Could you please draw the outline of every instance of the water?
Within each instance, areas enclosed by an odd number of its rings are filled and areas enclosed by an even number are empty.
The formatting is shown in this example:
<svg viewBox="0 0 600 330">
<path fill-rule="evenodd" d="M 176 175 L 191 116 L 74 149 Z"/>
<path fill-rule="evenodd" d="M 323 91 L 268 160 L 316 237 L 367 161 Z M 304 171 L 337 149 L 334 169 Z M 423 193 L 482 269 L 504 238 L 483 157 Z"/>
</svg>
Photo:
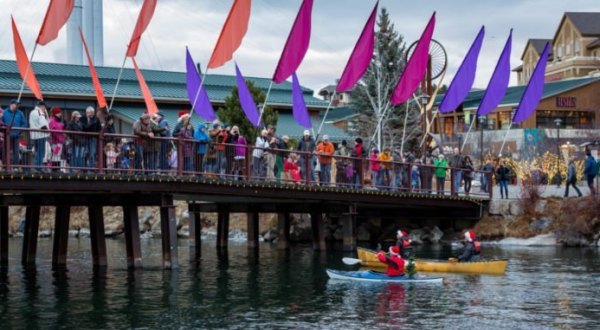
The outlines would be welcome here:
<svg viewBox="0 0 600 330">
<path fill-rule="evenodd" d="M 53 272 L 50 265 L 52 241 L 40 238 L 38 249 L 38 263 L 35 271 L 23 271 L 19 262 L 21 240 L 15 239 L 10 242 L 10 269 L 0 275 L 0 329 L 68 328 L 95 329 L 120 328 L 225 328 L 242 329 L 251 328 L 336 329 L 411 328 L 423 329 L 442 328 L 456 329 L 468 327 L 503 329 L 582 328 L 600 328 L 599 272 L 600 268 L 599 251 L 595 249 L 531 248 L 486 248 L 485 254 L 510 260 L 505 276 L 475 276 L 443 273 L 447 283 L 430 285 L 364 284 L 332 281 L 327 278 L 324 268 L 351 269 L 341 263 L 342 253 L 330 252 L 325 255 L 313 252 L 309 245 L 294 245 L 289 253 L 282 252 L 269 245 L 261 245 L 258 255 L 248 251 L 244 243 L 230 246 L 228 255 L 217 253 L 213 244 L 204 244 L 202 258 L 197 266 L 188 261 L 188 241 L 180 240 L 180 256 L 181 268 L 177 271 L 162 271 L 160 240 L 145 240 L 142 244 L 144 269 L 137 272 L 127 272 L 124 240 L 108 240 L 109 268 L 103 272 L 94 272 L 90 263 L 90 240 L 70 240 L 69 246 L 68 272 Z M 428 248 L 415 251 L 420 255 L 446 258 L 452 252 L 447 248 L 436 250 Z"/>
</svg>

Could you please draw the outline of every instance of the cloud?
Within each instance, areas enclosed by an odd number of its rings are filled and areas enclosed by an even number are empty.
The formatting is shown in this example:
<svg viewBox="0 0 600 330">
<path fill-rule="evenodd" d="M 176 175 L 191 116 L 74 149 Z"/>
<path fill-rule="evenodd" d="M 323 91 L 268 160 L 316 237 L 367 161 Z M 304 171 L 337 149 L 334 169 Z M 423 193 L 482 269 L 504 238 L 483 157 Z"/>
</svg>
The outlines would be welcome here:
<svg viewBox="0 0 600 330">
<path fill-rule="evenodd" d="M 528 38 L 552 38 L 564 11 L 600 11 L 600 3 L 587 0 L 501 0 L 480 1 L 464 0 L 419 2 L 418 6 L 408 1 L 381 0 L 380 5 L 388 9 L 396 29 L 409 44 L 418 38 L 433 11 L 437 11 L 437 25 L 434 38 L 443 44 L 448 54 L 448 71 L 446 77 L 447 84 L 456 71 L 481 25 L 486 25 L 486 36 L 480 56 L 475 87 L 486 87 L 510 28 L 514 28 L 512 67 L 520 65 L 520 56 Z M 144 68 L 184 71 L 185 45 L 189 46 L 196 60 L 206 65 L 232 1 L 214 0 L 161 0 L 147 34 L 144 35 L 138 55 L 139 64 Z M 303 85 L 317 90 L 333 82 L 340 76 L 356 40 L 375 2 L 362 0 L 329 0 L 314 2 L 311 47 L 298 73 Z M 254 0 L 249 31 L 235 58 L 246 75 L 268 77 L 272 75 L 301 1 L 297 0 Z M 142 0 L 104 0 L 104 40 L 105 66 L 120 66 L 141 4 Z M 10 12 L 14 14 L 27 49 L 31 50 L 44 15 L 47 1 L 31 0 L 2 0 L 4 14 Z M 58 40 L 37 50 L 35 60 L 66 62 L 66 31 L 62 30 Z M 0 58 L 14 59 L 9 14 L 0 16 L 0 44 Z M 222 74 L 234 74 L 233 64 L 229 64 L 210 72 Z M 34 5 L 37 1 L 45 4 Z"/>
</svg>

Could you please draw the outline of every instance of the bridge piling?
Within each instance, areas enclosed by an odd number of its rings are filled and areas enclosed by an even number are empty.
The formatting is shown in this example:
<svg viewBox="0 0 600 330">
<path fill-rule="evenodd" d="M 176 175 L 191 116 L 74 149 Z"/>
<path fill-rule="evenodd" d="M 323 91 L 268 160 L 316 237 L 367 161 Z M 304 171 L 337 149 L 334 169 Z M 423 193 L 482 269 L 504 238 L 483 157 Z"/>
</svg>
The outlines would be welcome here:
<svg viewBox="0 0 600 330">
<path fill-rule="evenodd" d="M 0 268 L 8 268 L 8 238 L 9 210 L 8 206 L 1 206 L 0 209 Z"/>
<path fill-rule="evenodd" d="M 343 251 L 352 252 L 356 250 L 357 244 L 357 232 L 356 228 L 357 222 L 357 217 L 356 206 L 349 206 L 348 212 L 342 214 L 343 238 Z"/>
<path fill-rule="evenodd" d="M 107 267 L 107 253 L 105 235 L 103 211 L 102 206 L 94 205 L 88 205 L 88 213 L 90 229 L 91 244 L 93 264 L 95 268 L 98 267 Z"/>
<path fill-rule="evenodd" d="M 52 265 L 53 269 L 60 269 L 66 267 L 68 243 L 68 236 L 70 216 L 70 206 L 57 206 L 55 210 L 55 226 L 53 238 L 53 244 Z"/>
<path fill-rule="evenodd" d="M 133 269 L 142 268 L 142 260 L 140 235 L 138 209 L 137 205 L 127 205 L 123 207 L 124 223 L 127 259 L 128 268 Z"/>
<path fill-rule="evenodd" d="M 218 212 L 217 231 L 217 249 L 228 249 L 229 228 L 229 224 L 230 216 L 229 210 L 223 208 L 219 208 Z"/>
<path fill-rule="evenodd" d="M 176 210 L 173 201 L 173 195 L 162 195 L 162 204 L 160 209 L 161 219 L 161 231 L 163 254 L 163 267 L 166 269 L 176 269 L 179 267 L 178 262 L 177 227 L 176 218 Z"/>
<path fill-rule="evenodd" d="M 277 248 L 280 250 L 289 250 L 290 246 L 290 214 L 286 212 L 284 213 L 278 213 L 278 235 Z"/>
<path fill-rule="evenodd" d="M 310 213 L 311 219 L 311 226 L 313 242 L 313 251 L 326 251 L 325 232 L 324 230 L 325 228 L 323 221 L 323 214 L 319 211 L 314 211 Z"/>
<path fill-rule="evenodd" d="M 258 250 L 259 246 L 259 215 L 258 211 L 247 212 L 247 245 L 248 249 L 253 249 Z"/>
<path fill-rule="evenodd" d="M 200 213 L 197 208 L 195 203 L 190 203 L 188 206 L 189 217 L 189 221 L 190 245 L 190 262 L 196 262 L 201 256 L 201 238 L 202 230 Z"/>
<path fill-rule="evenodd" d="M 40 206 L 27 206 L 26 209 L 25 225 L 23 241 L 22 260 L 22 264 L 25 266 L 30 266 L 35 264 L 39 226 L 40 210 Z"/>
</svg>

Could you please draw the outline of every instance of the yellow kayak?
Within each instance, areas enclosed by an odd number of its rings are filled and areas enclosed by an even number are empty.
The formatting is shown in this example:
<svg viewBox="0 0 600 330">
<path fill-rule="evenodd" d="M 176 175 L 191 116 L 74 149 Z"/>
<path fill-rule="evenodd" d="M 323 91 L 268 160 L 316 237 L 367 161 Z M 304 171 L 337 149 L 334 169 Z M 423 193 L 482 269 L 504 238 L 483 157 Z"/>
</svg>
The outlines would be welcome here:
<svg viewBox="0 0 600 330">
<path fill-rule="evenodd" d="M 415 259 L 415 266 L 417 271 L 430 272 L 466 273 L 487 274 L 501 275 L 505 273 L 508 260 L 504 259 L 500 260 L 495 260 L 475 262 L 453 262 L 441 260 Z M 384 268 L 387 266 L 379 261 L 376 255 L 376 251 L 358 247 L 357 249 L 358 257 L 361 261 L 361 265 L 366 267 L 378 269 Z"/>
</svg>

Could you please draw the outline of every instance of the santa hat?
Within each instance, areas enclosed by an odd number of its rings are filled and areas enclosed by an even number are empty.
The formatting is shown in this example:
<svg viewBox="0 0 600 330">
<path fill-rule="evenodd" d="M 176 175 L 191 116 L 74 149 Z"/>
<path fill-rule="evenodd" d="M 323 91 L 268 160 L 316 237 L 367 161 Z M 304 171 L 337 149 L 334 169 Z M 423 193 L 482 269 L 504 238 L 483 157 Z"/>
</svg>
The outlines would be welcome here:
<svg viewBox="0 0 600 330">
<path fill-rule="evenodd" d="M 468 241 L 472 241 L 474 240 L 476 236 L 475 233 L 474 233 L 470 231 L 466 231 L 464 235 L 466 240 Z"/>
<path fill-rule="evenodd" d="M 178 118 L 182 118 L 184 116 L 189 115 L 189 111 L 187 110 L 181 110 L 180 112 L 179 110 L 178 117 Z"/>
<path fill-rule="evenodd" d="M 407 232 L 400 230 L 398 230 L 397 233 L 397 237 L 400 238 L 409 238 L 409 234 Z"/>
<path fill-rule="evenodd" d="M 51 111 L 53 115 L 56 115 L 62 113 L 62 109 L 58 107 L 53 107 Z"/>
<path fill-rule="evenodd" d="M 398 247 L 396 246 L 391 246 L 389 249 L 389 253 L 392 255 L 399 255 L 400 253 L 400 251 Z"/>
</svg>

